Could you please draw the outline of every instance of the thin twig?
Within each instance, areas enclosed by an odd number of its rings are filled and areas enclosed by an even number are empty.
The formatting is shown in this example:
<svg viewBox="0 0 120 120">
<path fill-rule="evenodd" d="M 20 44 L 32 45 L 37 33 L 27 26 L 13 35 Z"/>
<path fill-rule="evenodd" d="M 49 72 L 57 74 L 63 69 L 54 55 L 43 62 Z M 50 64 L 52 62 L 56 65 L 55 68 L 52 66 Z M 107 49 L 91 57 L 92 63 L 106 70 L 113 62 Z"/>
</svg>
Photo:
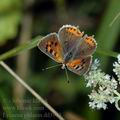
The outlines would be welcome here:
<svg viewBox="0 0 120 120">
<path fill-rule="evenodd" d="M 109 25 L 110 28 L 117 19 L 120 15 L 120 11 L 114 18 L 110 24 Z"/>
<path fill-rule="evenodd" d="M 0 64 L 4 69 L 5 67 L 5 71 L 6 70 L 20 83 L 34 96 L 47 108 L 60 120 L 64 120 L 64 118 L 56 111 L 44 100 L 41 96 L 37 93 L 28 85 L 24 82 L 24 80 L 19 77 L 11 68 L 2 61 L 1 60 Z"/>
<path fill-rule="evenodd" d="M 30 41 L 16 47 L 0 55 L 0 61 L 2 61 L 6 59 L 10 58 L 16 55 L 17 55 L 22 52 L 25 51 L 32 49 L 36 47 L 38 43 L 38 40 L 39 42 L 41 38 L 42 40 L 42 36 L 38 36 L 34 38 Z"/>
</svg>

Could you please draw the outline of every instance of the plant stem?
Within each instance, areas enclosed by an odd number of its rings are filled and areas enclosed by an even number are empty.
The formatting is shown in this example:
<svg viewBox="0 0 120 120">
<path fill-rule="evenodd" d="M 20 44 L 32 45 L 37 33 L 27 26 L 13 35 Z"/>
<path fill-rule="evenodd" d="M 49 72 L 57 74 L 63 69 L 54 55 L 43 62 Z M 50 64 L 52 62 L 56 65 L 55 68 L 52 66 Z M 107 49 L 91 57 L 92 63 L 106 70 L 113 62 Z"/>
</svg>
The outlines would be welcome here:
<svg viewBox="0 0 120 120">
<path fill-rule="evenodd" d="M 0 55 L 0 61 L 3 61 L 4 60 L 12 57 L 23 51 L 33 49 L 35 46 L 36 48 L 36 46 L 38 42 L 42 37 L 43 36 L 38 36 L 33 39 L 33 40 L 21 45 L 19 45 L 19 46 L 12 49 Z"/>
<path fill-rule="evenodd" d="M 115 89 L 114 92 L 117 96 L 118 97 L 120 98 L 120 93 L 118 93 Z"/>
<path fill-rule="evenodd" d="M 4 69 L 5 67 L 5 71 L 6 70 L 20 83 L 22 84 L 20 85 L 22 85 L 34 96 L 46 107 L 60 120 L 64 120 L 64 118 L 56 111 L 44 100 L 41 96 L 32 89 L 29 85 L 24 82 L 24 80 L 19 77 L 11 68 L 2 61 L 1 60 L 0 64 Z"/>
<path fill-rule="evenodd" d="M 116 58 L 119 53 L 113 51 L 103 50 L 97 49 L 96 53 L 102 55 L 106 56 L 115 57 Z"/>
</svg>

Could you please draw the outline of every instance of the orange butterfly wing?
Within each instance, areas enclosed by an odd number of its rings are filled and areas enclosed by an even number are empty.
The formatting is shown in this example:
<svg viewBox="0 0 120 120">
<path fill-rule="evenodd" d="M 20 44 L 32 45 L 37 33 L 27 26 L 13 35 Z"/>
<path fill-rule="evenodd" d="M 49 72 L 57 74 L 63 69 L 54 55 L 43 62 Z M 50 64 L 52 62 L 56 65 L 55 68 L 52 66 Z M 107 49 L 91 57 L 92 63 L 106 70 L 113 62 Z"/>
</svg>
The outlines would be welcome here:
<svg viewBox="0 0 120 120">
<path fill-rule="evenodd" d="M 89 57 L 76 59 L 72 60 L 67 63 L 66 64 L 67 68 L 71 71 L 79 75 L 82 75 L 88 72 L 90 66 L 92 61 L 92 57 L 90 55 Z"/>
<path fill-rule="evenodd" d="M 38 44 L 38 47 L 41 51 L 54 60 L 59 63 L 62 63 L 63 61 L 63 57 L 62 48 L 60 42 L 58 40 L 57 34 L 56 33 L 52 33 L 44 37 L 43 38 Z"/>
</svg>

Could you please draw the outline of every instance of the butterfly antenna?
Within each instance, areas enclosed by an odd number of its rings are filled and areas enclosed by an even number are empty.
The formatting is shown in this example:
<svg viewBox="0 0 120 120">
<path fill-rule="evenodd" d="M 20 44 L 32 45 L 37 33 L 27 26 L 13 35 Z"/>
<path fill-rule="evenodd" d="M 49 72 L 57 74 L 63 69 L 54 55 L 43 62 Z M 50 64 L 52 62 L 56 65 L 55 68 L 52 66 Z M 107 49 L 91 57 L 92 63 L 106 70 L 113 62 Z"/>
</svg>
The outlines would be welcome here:
<svg viewBox="0 0 120 120">
<path fill-rule="evenodd" d="M 70 81 L 69 80 L 68 71 L 67 73 L 67 68 L 65 66 L 65 71 L 67 80 L 68 84 Z"/>
<path fill-rule="evenodd" d="M 61 66 L 61 64 L 59 64 L 45 68 L 42 69 L 42 71 L 46 70 L 57 67 L 57 66 Z"/>
</svg>

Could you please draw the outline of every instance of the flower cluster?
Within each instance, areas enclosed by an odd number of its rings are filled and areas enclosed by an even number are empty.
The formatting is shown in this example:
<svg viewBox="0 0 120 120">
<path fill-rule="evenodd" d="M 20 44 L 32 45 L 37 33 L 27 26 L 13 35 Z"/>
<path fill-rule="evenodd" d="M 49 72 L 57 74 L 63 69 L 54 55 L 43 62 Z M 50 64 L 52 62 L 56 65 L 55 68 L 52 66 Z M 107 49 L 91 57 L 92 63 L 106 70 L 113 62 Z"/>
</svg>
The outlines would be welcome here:
<svg viewBox="0 0 120 120">
<path fill-rule="evenodd" d="M 116 91 L 118 94 L 117 90 L 118 83 L 114 78 L 114 77 L 109 76 L 111 75 L 106 74 L 103 72 L 102 71 L 99 67 L 100 65 L 99 60 L 96 59 L 91 67 L 90 71 L 85 75 L 84 75 L 86 82 L 87 82 L 86 87 L 91 87 L 92 89 L 92 91 L 90 95 L 88 95 L 90 99 L 89 106 L 94 109 L 94 108 L 101 109 L 101 108 L 106 109 L 107 107 L 107 103 L 110 102 L 111 104 L 117 101 L 118 101 L 118 95 L 116 98 Z M 116 62 L 113 64 L 114 68 L 113 70 L 118 77 L 120 83 L 120 54 L 118 57 L 118 62 Z"/>
<path fill-rule="evenodd" d="M 120 55 L 118 55 L 117 59 L 118 57 L 118 61 L 113 64 L 114 68 L 113 70 L 117 76 L 118 77 L 119 85 L 120 83 Z"/>
</svg>

